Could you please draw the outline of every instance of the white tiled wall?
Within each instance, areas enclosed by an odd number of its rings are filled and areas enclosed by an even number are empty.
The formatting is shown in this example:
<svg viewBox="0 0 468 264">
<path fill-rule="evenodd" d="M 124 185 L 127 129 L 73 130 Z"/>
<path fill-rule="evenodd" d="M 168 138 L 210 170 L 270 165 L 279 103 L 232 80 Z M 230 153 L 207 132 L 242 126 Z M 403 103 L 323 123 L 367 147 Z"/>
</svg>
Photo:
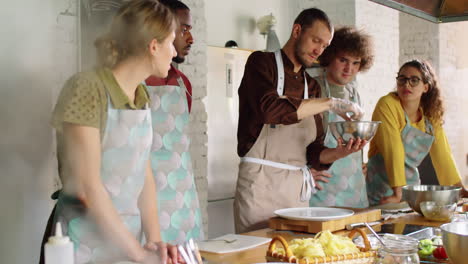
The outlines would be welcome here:
<svg viewBox="0 0 468 264">
<path fill-rule="evenodd" d="M 192 33 L 194 40 L 194 44 L 189 55 L 184 63 L 179 66 L 180 70 L 185 73 L 192 83 L 192 106 L 190 118 L 191 153 L 196 184 L 201 207 L 205 234 L 207 234 L 208 229 L 207 202 L 208 187 L 207 180 L 207 149 L 206 145 L 207 141 L 207 115 L 206 110 L 201 100 L 206 96 L 207 71 L 206 62 L 206 42 L 207 36 L 206 25 L 205 4 L 205 0 L 186 0 L 182 1 L 191 9 L 192 20 L 193 26 Z"/>
</svg>

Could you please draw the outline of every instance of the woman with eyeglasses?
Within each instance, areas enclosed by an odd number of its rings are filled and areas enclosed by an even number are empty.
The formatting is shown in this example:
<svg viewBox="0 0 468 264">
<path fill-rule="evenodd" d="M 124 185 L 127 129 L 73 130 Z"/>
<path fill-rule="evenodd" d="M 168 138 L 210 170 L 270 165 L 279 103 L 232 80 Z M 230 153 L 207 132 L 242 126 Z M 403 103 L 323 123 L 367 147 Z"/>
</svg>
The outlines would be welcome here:
<svg viewBox="0 0 468 264">
<path fill-rule="evenodd" d="M 400 202 L 402 197 L 402 187 L 406 185 L 416 185 L 421 183 L 417 167 L 429 153 L 440 185 L 455 185 L 462 186 L 460 174 L 453 159 L 449 144 L 442 126 L 443 122 L 444 109 L 437 78 L 431 65 L 427 61 L 411 60 L 402 65 L 396 78 L 397 90 L 379 99 L 373 113 L 372 120 L 382 122 L 370 145 L 368 166 L 367 189 L 370 205 Z"/>
</svg>

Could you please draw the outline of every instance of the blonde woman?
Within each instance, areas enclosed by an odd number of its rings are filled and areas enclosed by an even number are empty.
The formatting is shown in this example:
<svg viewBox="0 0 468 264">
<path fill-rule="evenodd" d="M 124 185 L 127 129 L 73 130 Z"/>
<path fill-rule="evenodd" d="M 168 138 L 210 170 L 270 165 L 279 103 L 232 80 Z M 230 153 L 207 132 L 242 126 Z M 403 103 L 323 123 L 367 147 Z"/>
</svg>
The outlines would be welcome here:
<svg viewBox="0 0 468 264">
<path fill-rule="evenodd" d="M 59 221 L 74 244 L 75 252 L 75 263 L 112 263 L 120 261 L 132 261 L 142 263 L 158 263 L 167 261 L 154 253 L 160 249 L 159 256 L 167 255 L 167 250 L 161 241 L 157 214 L 155 184 L 149 160 L 149 156 L 152 139 L 151 116 L 148 106 L 149 99 L 145 86 L 140 84 L 151 75 L 166 78 L 172 58 L 177 55 L 173 45 L 175 35 L 175 20 L 172 12 L 156 1 L 146 0 L 138 0 L 125 3 L 114 18 L 109 33 L 98 39 L 95 43 L 101 67 L 89 72 L 79 73 L 70 78 L 62 90 L 53 114 L 53 124 L 57 131 L 59 173 L 64 186 L 58 197 L 53 224 Z M 177 263 L 177 254 L 171 246 L 172 263 Z"/>
</svg>

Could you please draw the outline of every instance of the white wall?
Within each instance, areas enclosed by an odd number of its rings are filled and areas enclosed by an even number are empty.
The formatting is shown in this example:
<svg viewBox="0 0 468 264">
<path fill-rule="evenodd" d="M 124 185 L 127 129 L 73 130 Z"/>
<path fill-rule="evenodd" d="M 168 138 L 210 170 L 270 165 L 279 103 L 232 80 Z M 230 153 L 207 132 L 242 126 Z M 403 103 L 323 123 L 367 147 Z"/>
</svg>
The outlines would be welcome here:
<svg viewBox="0 0 468 264">
<path fill-rule="evenodd" d="M 261 17 L 273 13 L 277 21 L 275 29 L 281 45 L 284 45 L 289 37 L 293 21 L 295 17 L 291 17 L 290 13 L 295 1 L 287 0 L 238 0 L 234 1 L 228 0 L 205 0 L 206 6 L 207 34 L 207 39 L 206 41 L 208 45 L 224 47 L 225 43 L 229 40 L 235 40 L 240 48 L 256 50 L 262 50 L 266 48 L 266 39 L 261 35 L 256 27 L 257 20 Z"/>
<path fill-rule="evenodd" d="M 439 29 L 439 69 L 438 73 L 446 108 L 444 129 L 451 147 L 453 155 L 461 174 L 464 179 L 464 183 L 468 185 L 468 166 L 467 162 L 468 148 L 468 123 L 465 121 L 468 114 L 468 91 L 467 87 L 468 83 L 468 50 L 466 49 L 468 41 L 466 34 L 468 30 L 468 21 L 446 24 L 442 24 Z"/>
<path fill-rule="evenodd" d="M 37 263 L 42 235 L 52 204 L 49 197 L 53 187 L 53 179 L 56 174 L 52 130 L 49 124 L 50 115 L 57 93 L 66 78 L 76 71 L 76 50 L 75 17 L 58 15 L 68 7 L 69 1 L 59 0 L 40 1 L 32 0 L 9 1 L 0 7 L 0 78 L 2 82 L 0 88 L 0 163 L 1 173 L 0 196 L 0 208 L 1 212 L 0 227 L 2 238 L 0 249 L 1 263 Z"/>
<path fill-rule="evenodd" d="M 400 51 L 399 38 L 399 12 L 393 9 L 365 0 L 356 0 L 356 22 L 355 26 L 359 29 L 363 30 L 372 37 L 374 45 L 374 63 L 371 69 L 367 72 L 359 74 L 357 78 L 364 107 L 366 111 L 365 119 L 370 120 L 375 106 L 379 98 L 394 90 L 395 86 L 395 74 L 399 65 L 398 59 Z"/>
</svg>

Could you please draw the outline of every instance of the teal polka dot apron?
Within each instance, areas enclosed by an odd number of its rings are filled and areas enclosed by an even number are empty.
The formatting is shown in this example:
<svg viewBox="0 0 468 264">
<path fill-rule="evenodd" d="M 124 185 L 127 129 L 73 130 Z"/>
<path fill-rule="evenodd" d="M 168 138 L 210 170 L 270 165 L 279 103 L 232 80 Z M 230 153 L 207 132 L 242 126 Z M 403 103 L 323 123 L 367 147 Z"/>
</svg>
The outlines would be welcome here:
<svg viewBox="0 0 468 264">
<path fill-rule="evenodd" d="M 145 179 L 145 171 L 149 157 L 152 140 L 151 114 L 149 109 L 137 110 L 114 109 L 108 95 L 108 111 L 106 127 L 102 142 L 101 167 L 100 173 L 103 184 L 108 193 L 111 200 L 121 219 L 127 228 L 138 241 L 142 242 L 143 235 L 141 225 L 140 211 L 137 204 L 139 195 L 143 188 Z M 94 220 L 86 216 L 86 209 L 82 202 L 75 198 L 61 192 L 58 199 L 54 222 L 60 221 L 65 226 L 66 232 L 74 244 L 75 250 L 75 263 L 111 263 L 129 259 L 116 246 L 102 238 L 100 231 Z"/>
<path fill-rule="evenodd" d="M 324 188 L 313 195 L 310 200 L 310 206 L 336 206 L 360 208 L 368 207 L 369 204 L 367 198 L 365 178 L 362 171 L 362 150 L 351 154 L 334 162 L 328 171 L 332 176 L 328 183 L 320 182 L 320 185 Z M 336 140 L 328 129 L 328 123 L 338 121 L 344 121 L 344 119 L 330 111 L 324 114 L 324 127 L 327 132 L 324 142 L 325 146 L 331 148 L 336 148 L 338 144 Z M 342 89 L 337 97 L 344 98 L 360 105 L 360 99 L 359 95 L 354 87 L 348 85 Z M 330 98 L 331 94 L 330 86 L 326 78 L 326 73 L 315 79 L 325 90 L 323 94 Z"/>
<path fill-rule="evenodd" d="M 426 130 L 428 134 L 412 126 L 408 117 L 405 112 L 406 125 L 401 133 L 401 136 L 405 152 L 405 175 L 407 185 L 416 185 L 420 184 L 420 180 L 419 173 L 417 168 L 429 152 L 434 140 L 433 132 L 433 128 L 430 122 L 427 118 L 425 120 Z M 372 205 L 378 205 L 383 196 L 393 196 L 393 191 L 389 183 L 388 177 L 385 168 L 384 160 L 381 154 L 376 154 L 368 160 L 368 179 L 367 190 L 369 202 Z"/>
<path fill-rule="evenodd" d="M 159 219 L 160 223 L 162 240 L 168 243 L 179 244 L 190 239 L 203 240 L 202 218 L 195 184 L 190 153 L 189 154 L 190 139 L 188 135 L 189 114 L 186 96 L 186 88 L 181 78 L 177 78 L 178 85 L 147 86 L 150 94 L 153 129 L 153 141 L 151 149 L 151 164 L 157 187 Z"/>
</svg>

